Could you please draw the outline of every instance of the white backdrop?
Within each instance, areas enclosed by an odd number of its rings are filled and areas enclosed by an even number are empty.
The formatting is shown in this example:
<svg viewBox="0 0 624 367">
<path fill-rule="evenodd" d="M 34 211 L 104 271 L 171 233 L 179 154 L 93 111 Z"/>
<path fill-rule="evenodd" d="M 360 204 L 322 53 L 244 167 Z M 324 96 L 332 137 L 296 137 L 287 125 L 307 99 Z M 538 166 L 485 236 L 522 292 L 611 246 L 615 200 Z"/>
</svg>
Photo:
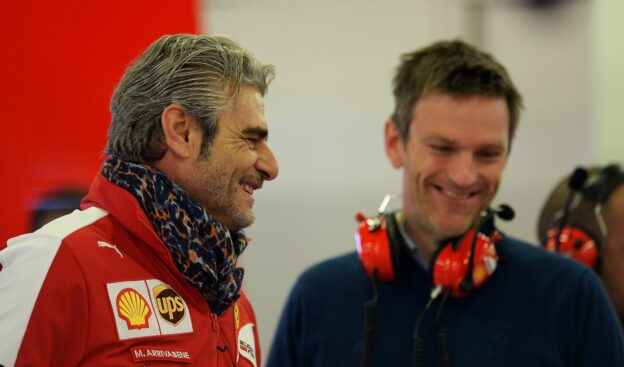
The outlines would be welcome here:
<svg viewBox="0 0 624 367">
<path fill-rule="evenodd" d="M 257 222 L 247 231 L 254 239 L 242 258 L 246 271 L 245 286 L 258 316 L 263 353 L 266 359 L 280 312 L 288 292 L 299 273 L 317 261 L 353 249 L 354 215 L 357 210 L 375 211 L 385 193 L 399 191 L 400 174 L 387 163 L 382 143 L 382 125 L 392 109 L 391 78 L 400 55 L 438 39 L 459 37 L 477 41 L 506 65 L 524 96 L 526 106 L 497 201 L 509 203 L 516 211 L 516 219 L 502 228 L 509 233 L 534 242 L 537 213 L 551 186 L 577 164 L 592 162 L 589 80 L 589 33 L 590 1 L 576 1 L 547 11 L 509 5 L 511 1 L 490 1 L 479 17 L 467 12 L 466 3 L 458 0 L 396 0 L 383 2 L 370 0 L 212 0 L 204 5 L 206 33 L 230 36 L 251 49 L 265 62 L 277 65 L 277 76 L 265 100 L 270 132 L 270 143 L 280 163 L 280 176 L 256 194 Z"/>
</svg>

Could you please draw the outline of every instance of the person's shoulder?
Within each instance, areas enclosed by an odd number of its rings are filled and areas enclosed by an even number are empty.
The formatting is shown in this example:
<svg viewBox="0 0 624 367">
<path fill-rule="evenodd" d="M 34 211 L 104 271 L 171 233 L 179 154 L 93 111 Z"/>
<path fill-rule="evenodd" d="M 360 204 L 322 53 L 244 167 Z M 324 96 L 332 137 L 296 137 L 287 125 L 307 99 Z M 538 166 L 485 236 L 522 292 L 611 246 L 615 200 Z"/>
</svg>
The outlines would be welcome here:
<svg viewBox="0 0 624 367">
<path fill-rule="evenodd" d="M 57 253 L 58 249 L 68 238 L 72 238 L 77 234 L 84 235 L 89 233 L 88 227 L 109 214 L 105 211 L 96 207 L 92 207 L 85 210 L 76 210 L 71 213 L 53 220 L 34 232 L 15 237 L 8 240 L 6 244 L 6 248 L 1 252 L 13 254 L 13 256 L 22 254 L 30 256 L 48 253 L 53 256 Z"/>
<path fill-rule="evenodd" d="M 499 252 L 512 259 L 512 258 L 519 261 L 556 261 L 562 257 L 554 254 L 536 245 L 515 237 L 510 236 L 506 236 L 496 245 Z"/>
<path fill-rule="evenodd" d="M 353 303 L 357 303 L 361 299 L 369 296 L 370 288 L 370 283 L 359 260 L 357 252 L 353 251 L 348 253 L 333 257 L 319 262 L 311 266 L 302 272 L 293 285 L 287 303 L 287 309 L 306 309 L 315 314 L 321 313 L 330 308 L 347 307 Z"/>
<path fill-rule="evenodd" d="M 343 282 L 349 282 L 357 279 L 364 278 L 364 274 L 363 269 L 359 260 L 357 252 L 353 251 L 343 254 L 323 260 L 312 265 L 303 271 L 299 276 L 296 283 L 296 287 L 300 288 L 315 287 Z"/>
<path fill-rule="evenodd" d="M 572 275 L 581 276 L 588 272 L 588 268 L 582 264 L 569 258 L 550 252 L 543 248 L 520 239 L 512 237 L 505 237 L 497 246 L 499 256 L 503 262 L 508 263 L 513 267 L 521 268 L 527 276 L 535 275 L 541 277 L 550 276 L 555 277 L 565 275 Z"/>
<path fill-rule="evenodd" d="M 62 307 L 72 312 L 86 303 L 84 285 L 83 269 L 79 265 L 76 255 L 71 252 L 65 244 L 66 239 L 107 215 L 104 211 L 93 209 L 82 211 L 78 210 L 50 222 L 37 231 L 10 239 L 0 253 L 0 288 L 5 296 L 11 295 L 13 301 L 1 303 L 0 313 L 13 315 L 4 332 L 23 335 L 24 329 L 29 323 L 30 317 L 37 304 L 47 310 L 55 310 Z M 37 323 L 43 320 L 35 318 Z"/>
<path fill-rule="evenodd" d="M 76 253 L 67 243 L 67 239 L 81 232 L 93 232 L 93 230 L 85 229 L 95 222 L 107 216 L 108 212 L 95 208 L 91 208 L 83 211 L 78 210 L 49 222 L 35 232 L 22 235 L 8 240 L 5 247 L 0 252 L 0 262 L 3 266 L 0 273 L 0 280 L 10 287 L 38 290 L 44 279 L 49 279 L 58 274 L 69 276 L 69 274 L 76 275 L 78 271 L 78 259 L 85 259 L 98 258 L 88 253 Z M 89 235 L 80 235 L 72 241 L 77 248 L 83 243 L 82 239 L 89 237 Z M 60 285 L 69 285 L 69 281 L 59 281 Z"/>
<path fill-rule="evenodd" d="M 362 268 L 356 251 L 352 251 L 347 253 L 343 254 L 323 260 L 309 267 L 302 273 L 301 278 L 309 278 L 313 279 L 322 278 L 332 278 L 338 273 L 345 275 L 354 274 L 362 274 Z"/>
<path fill-rule="evenodd" d="M 13 239 L 16 240 L 24 239 L 31 240 L 53 238 L 59 240 L 63 240 L 71 236 L 76 233 L 88 228 L 92 224 L 109 215 L 109 213 L 101 208 L 95 207 L 90 207 L 83 210 L 76 210 L 68 214 L 58 218 L 48 223 L 34 232 L 26 235 Z"/>
</svg>

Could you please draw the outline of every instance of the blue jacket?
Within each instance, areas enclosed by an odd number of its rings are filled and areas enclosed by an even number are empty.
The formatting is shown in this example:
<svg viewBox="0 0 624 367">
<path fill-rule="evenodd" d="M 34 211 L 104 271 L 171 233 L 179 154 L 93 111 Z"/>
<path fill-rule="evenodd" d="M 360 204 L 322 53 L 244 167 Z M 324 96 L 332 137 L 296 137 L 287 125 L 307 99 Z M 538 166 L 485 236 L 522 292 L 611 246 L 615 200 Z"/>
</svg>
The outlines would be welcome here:
<svg viewBox="0 0 624 367">
<path fill-rule="evenodd" d="M 417 333 L 424 339 L 425 366 L 440 366 L 436 352 L 441 348 L 435 337 L 437 329 L 447 328 L 448 355 L 452 366 L 522 366 L 624 366 L 624 341 L 617 317 L 598 278 L 591 269 L 520 241 L 507 237 L 495 245 L 500 259 L 495 272 L 471 298 L 447 298 L 436 325 L 435 318 L 441 303 L 439 298 L 425 315 Z M 313 266 L 299 277 L 286 303 L 270 352 L 267 367 L 332 367 L 361 366 L 364 303 L 372 298 L 371 281 L 365 275 L 356 253 L 352 252 Z M 415 324 L 428 299 L 431 287 L 426 271 L 412 261 L 397 281 L 379 283 L 379 301 L 376 308 L 373 343 L 373 366 L 411 366 Z"/>
</svg>

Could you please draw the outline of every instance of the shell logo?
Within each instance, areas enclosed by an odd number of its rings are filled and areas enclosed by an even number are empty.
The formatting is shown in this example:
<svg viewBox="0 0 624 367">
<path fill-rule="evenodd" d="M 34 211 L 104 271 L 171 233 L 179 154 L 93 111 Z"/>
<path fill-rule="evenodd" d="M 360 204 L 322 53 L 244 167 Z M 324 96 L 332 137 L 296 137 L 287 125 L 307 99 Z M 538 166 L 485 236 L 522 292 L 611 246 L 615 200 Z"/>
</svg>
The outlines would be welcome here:
<svg viewBox="0 0 624 367">
<path fill-rule="evenodd" d="M 149 323 L 148 320 L 152 312 L 148 305 L 146 300 L 137 292 L 131 288 L 126 288 L 119 292 L 116 302 L 117 306 L 117 310 L 119 317 L 126 321 L 128 329 L 140 329 L 149 327 Z"/>
</svg>

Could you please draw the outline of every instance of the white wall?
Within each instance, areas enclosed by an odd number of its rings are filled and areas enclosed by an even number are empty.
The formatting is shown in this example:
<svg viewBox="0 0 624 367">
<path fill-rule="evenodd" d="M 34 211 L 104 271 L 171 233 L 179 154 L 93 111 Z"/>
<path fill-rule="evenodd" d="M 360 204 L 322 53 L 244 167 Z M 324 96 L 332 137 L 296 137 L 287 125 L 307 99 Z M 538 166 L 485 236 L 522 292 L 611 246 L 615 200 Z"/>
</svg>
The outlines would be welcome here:
<svg viewBox="0 0 624 367">
<path fill-rule="evenodd" d="M 589 74 L 589 22 L 591 11 L 591 1 L 572 1 L 567 5 L 539 12 L 534 9 L 506 6 L 491 7 L 486 18 L 486 45 L 509 69 L 525 99 L 525 110 L 514 144 L 504 182 L 499 192 L 499 199 L 508 202 L 516 209 L 517 217 L 508 227 L 510 232 L 532 241 L 536 240 L 535 229 L 538 214 L 542 204 L 555 182 L 568 173 L 578 164 L 588 164 L 596 161 L 593 155 L 590 87 Z"/>
<path fill-rule="evenodd" d="M 624 125 L 622 109 L 624 97 L 624 31 L 622 23 L 622 16 L 624 12 L 624 2 L 619 0 L 600 0 L 594 2 L 591 32 L 593 41 L 591 47 L 592 60 L 591 71 L 593 96 L 594 138 L 595 144 L 594 149 L 598 162 L 605 163 L 615 160 L 621 163 L 624 161 Z"/>
<path fill-rule="evenodd" d="M 392 170 L 386 160 L 382 144 L 382 125 L 392 109 L 391 78 L 400 55 L 437 39 L 460 36 L 478 41 L 506 65 L 525 97 L 526 105 L 498 201 L 510 203 L 517 211 L 516 219 L 502 228 L 515 235 L 533 241 L 536 216 L 551 186 L 577 163 L 591 162 L 588 54 L 589 1 L 579 1 L 545 12 L 488 1 L 481 16 L 467 16 L 465 4 L 458 0 L 397 0 L 384 2 L 369 0 L 212 0 L 205 6 L 207 33 L 228 35 L 255 51 L 262 60 L 277 65 L 277 76 L 265 100 L 270 130 L 270 142 L 280 162 L 280 176 L 257 193 L 256 207 L 257 221 L 248 231 L 254 239 L 242 258 L 246 269 L 245 284 L 259 318 L 261 339 L 266 357 L 283 302 L 298 274 L 306 267 L 322 259 L 353 249 L 354 215 L 357 210 L 375 212 L 385 192 L 399 192 L 399 172 Z M 470 26 L 466 20 L 481 18 L 481 27 Z"/>
</svg>

